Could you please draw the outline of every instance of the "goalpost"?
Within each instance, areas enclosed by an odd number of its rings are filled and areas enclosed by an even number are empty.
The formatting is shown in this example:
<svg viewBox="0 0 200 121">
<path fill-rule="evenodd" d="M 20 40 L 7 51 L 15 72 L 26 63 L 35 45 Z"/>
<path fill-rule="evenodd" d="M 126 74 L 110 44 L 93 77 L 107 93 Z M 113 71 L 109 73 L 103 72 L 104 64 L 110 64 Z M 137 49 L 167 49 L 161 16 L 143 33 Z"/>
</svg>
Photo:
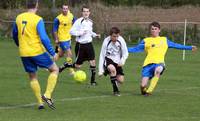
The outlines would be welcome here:
<svg viewBox="0 0 200 121">
<path fill-rule="evenodd" d="M 186 32 L 187 28 L 187 19 L 185 19 L 184 26 L 184 46 L 186 43 L 186 34 L 187 30 Z M 183 58 L 182 58 L 184 62 L 185 58 L 185 50 L 183 50 Z"/>
</svg>

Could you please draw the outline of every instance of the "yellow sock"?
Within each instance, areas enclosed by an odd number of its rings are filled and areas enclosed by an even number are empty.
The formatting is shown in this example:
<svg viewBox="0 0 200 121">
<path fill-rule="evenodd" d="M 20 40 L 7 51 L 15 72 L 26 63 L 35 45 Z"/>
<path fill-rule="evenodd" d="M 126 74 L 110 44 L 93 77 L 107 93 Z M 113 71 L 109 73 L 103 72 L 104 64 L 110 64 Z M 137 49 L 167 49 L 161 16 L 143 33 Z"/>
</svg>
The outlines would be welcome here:
<svg viewBox="0 0 200 121">
<path fill-rule="evenodd" d="M 159 79 L 159 77 L 155 76 L 151 79 L 151 80 L 150 84 L 146 92 L 148 93 L 152 93 L 157 84 L 157 83 Z"/>
<path fill-rule="evenodd" d="M 47 82 L 47 86 L 46 91 L 44 95 L 48 98 L 51 99 L 51 96 L 54 89 L 56 85 L 57 81 L 57 79 L 58 75 L 53 73 L 51 73 L 48 78 Z"/>
<path fill-rule="evenodd" d="M 71 57 L 67 57 L 66 60 L 67 63 L 72 64 L 72 58 Z"/>
<path fill-rule="evenodd" d="M 38 101 L 38 103 L 39 105 L 43 103 L 43 102 L 41 98 L 41 90 L 40 85 L 38 81 L 39 80 L 31 80 L 30 83 L 30 85 Z"/>
<path fill-rule="evenodd" d="M 66 60 L 67 63 L 72 64 L 72 58 L 71 57 L 67 57 Z M 74 74 L 75 72 L 73 68 L 69 68 L 69 70 L 70 74 Z"/>
</svg>

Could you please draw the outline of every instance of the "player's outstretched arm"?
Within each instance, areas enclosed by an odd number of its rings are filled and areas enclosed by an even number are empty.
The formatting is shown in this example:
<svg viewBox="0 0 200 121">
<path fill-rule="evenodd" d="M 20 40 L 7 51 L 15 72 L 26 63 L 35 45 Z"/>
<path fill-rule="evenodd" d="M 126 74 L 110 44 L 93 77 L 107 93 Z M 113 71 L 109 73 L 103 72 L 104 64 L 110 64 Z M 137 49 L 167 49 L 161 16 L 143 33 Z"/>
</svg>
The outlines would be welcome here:
<svg viewBox="0 0 200 121">
<path fill-rule="evenodd" d="M 188 46 L 176 43 L 169 40 L 167 40 L 167 43 L 169 48 L 173 48 L 181 50 L 192 50 L 193 48 L 193 46 Z M 195 47 L 194 48 L 195 50 Z"/>
<path fill-rule="evenodd" d="M 57 34 L 59 26 L 59 21 L 56 17 L 54 20 L 53 27 L 53 35 L 55 43 L 56 44 L 60 43 L 59 42 L 58 35 Z"/>
<path fill-rule="evenodd" d="M 128 47 L 128 52 L 130 53 L 134 53 L 143 52 L 144 50 L 144 41 L 143 40 L 136 46 L 132 47 Z"/>
</svg>

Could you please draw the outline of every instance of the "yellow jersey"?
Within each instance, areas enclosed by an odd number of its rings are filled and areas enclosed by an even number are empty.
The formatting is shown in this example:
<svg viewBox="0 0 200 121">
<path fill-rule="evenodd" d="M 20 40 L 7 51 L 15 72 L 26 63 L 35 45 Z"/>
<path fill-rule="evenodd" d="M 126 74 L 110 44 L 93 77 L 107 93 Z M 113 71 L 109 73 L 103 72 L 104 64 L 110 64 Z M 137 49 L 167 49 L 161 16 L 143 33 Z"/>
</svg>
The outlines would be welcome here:
<svg viewBox="0 0 200 121">
<path fill-rule="evenodd" d="M 73 18 L 74 18 L 73 14 L 71 12 L 67 12 L 69 13 L 65 16 L 62 14 L 59 15 L 55 18 L 58 19 L 59 23 L 57 32 L 59 41 L 64 42 L 62 41 L 67 41 L 71 40 L 70 30 L 72 26 L 73 22 Z"/>
<path fill-rule="evenodd" d="M 41 42 L 40 38 L 37 31 L 37 25 L 40 20 L 42 20 L 43 19 L 39 16 L 33 13 L 29 12 L 25 12 L 17 16 L 16 21 L 17 29 L 18 31 L 19 47 L 20 56 L 22 57 L 35 56 L 42 54 L 42 53 L 46 52 L 46 50 Z"/>
<path fill-rule="evenodd" d="M 168 48 L 167 39 L 166 37 L 147 37 L 149 38 L 145 38 L 144 41 L 145 44 L 144 47 L 145 50 L 147 55 L 144 62 L 143 66 L 145 66 L 152 63 L 158 64 L 160 63 L 164 63 L 165 55 L 167 51 Z"/>
</svg>

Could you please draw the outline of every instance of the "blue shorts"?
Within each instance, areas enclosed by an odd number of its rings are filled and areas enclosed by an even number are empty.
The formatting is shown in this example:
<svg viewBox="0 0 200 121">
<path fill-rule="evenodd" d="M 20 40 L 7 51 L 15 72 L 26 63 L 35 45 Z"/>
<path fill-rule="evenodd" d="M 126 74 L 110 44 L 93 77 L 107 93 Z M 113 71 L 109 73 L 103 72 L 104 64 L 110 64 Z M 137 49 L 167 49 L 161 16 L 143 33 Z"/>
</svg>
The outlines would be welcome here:
<svg viewBox="0 0 200 121">
<path fill-rule="evenodd" d="M 154 74 L 156 67 L 161 66 L 163 67 L 163 72 L 162 70 L 161 74 L 164 72 L 165 68 L 164 64 L 160 63 L 162 64 L 150 64 L 143 67 L 142 72 L 142 77 L 147 77 L 151 78 L 155 75 Z"/>
<path fill-rule="evenodd" d="M 61 49 L 64 51 L 71 49 L 71 40 L 68 41 L 60 42 L 60 44 L 59 44 Z"/>
<path fill-rule="evenodd" d="M 37 67 L 45 68 L 49 68 L 53 63 L 53 62 L 48 54 L 46 52 L 42 54 L 37 56 L 29 57 L 21 57 L 21 58 L 25 71 L 29 73 L 33 73 L 37 71 Z"/>
</svg>

